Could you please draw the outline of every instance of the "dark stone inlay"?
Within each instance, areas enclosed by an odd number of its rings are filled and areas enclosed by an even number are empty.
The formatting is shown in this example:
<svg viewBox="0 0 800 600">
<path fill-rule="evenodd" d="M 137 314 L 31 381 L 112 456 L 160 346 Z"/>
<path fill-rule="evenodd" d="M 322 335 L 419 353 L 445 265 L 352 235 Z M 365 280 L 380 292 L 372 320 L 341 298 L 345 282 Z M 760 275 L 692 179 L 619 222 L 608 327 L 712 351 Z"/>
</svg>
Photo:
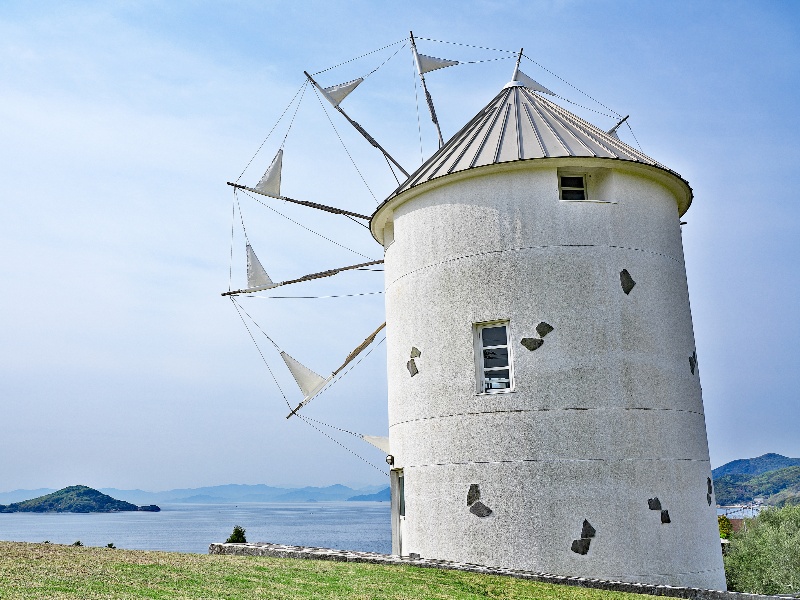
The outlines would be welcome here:
<svg viewBox="0 0 800 600">
<path fill-rule="evenodd" d="M 412 347 L 410 355 L 410 358 L 416 358 L 421 356 L 421 353 L 419 349 L 415 347 Z"/>
<path fill-rule="evenodd" d="M 407 362 L 407 367 L 412 377 L 416 375 L 419 372 L 414 359 L 412 359 Z"/>
<path fill-rule="evenodd" d="M 492 514 L 492 510 L 490 509 L 480 501 L 475 501 L 470 507 L 470 512 L 478 517 L 482 518 L 487 517 Z"/>
<path fill-rule="evenodd" d="M 536 338 L 524 338 L 521 340 L 521 344 L 530 351 L 534 351 L 543 345 L 543 340 Z"/>
<path fill-rule="evenodd" d="M 713 487 L 712 480 L 709 476 L 707 479 L 707 490 L 708 494 L 712 494 L 713 492 Z"/>
<path fill-rule="evenodd" d="M 660 501 L 658 497 L 648 499 L 648 508 L 651 510 L 661 510 L 662 508 Z"/>
<path fill-rule="evenodd" d="M 581 538 L 584 539 L 592 538 L 595 536 L 596 532 L 595 528 L 591 526 L 588 520 L 584 520 L 581 533 Z"/>
<path fill-rule="evenodd" d="M 471 484 L 468 491 L 467 496 L 467 506 L 469 506 L 480 499 L 480 492 L 478 484 Z"/>
<path fill-rule="evenodd" d="M 711 493 L 708 493 L 707 496 L 707 501 L 709 506 L 713 505 L 712 504 L 712 497 Z"/>
<path fill-rule="evenodd" d="M 671 522 L 668 510 L 662 510 L 661 513 L 661 522 L 662 524 L 666 524 L 671 523 Z"/>
<path fill-rule="evenodd" d="M 586 538 L 582 538 L 580 539 L 572 541 L 571 550 L 576 553 L 582 555 L 587 554 L 590 546 L 590 539 Z"/>
<path fill-rule="evenodd" d="M 545 322 L 541 322 L 536 326 L 536 330 L 540 337 L 545 337 L 546 335 L 554 330 L 554 327 L 549 324 Z"/>
<path fill-rule="evenodd" d="M 622 288 L 625 294 L 628 295 L 634 287 L 636 283 L 631 276 L 627 269 L 623 269 L 620 273 L 620 279 Z"/>
</svg>

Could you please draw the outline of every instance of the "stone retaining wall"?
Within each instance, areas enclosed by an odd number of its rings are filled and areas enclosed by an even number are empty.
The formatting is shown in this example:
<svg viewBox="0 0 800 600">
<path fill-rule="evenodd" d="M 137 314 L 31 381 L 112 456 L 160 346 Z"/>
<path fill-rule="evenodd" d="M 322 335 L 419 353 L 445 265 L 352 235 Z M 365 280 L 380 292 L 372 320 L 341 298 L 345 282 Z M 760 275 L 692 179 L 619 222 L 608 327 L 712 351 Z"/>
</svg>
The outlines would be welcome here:
<svg viewBox="0 0 800 600">
<path fill-rule="evenodd" d="M 222 555 L 255 556 L 264 556 L 278 558 L 292 558 L 391 565 L 402 565 L 505 576 L 548 583 L 623 592 L 697 600 L 764 600 L 770 598 L 790 598 L 790 596 L 770 596 L 694 588 L 689 588 L 603 580 L 580 577 L 571 577 L 471 564 L 421 558 L 417 556 L 404 557 L 376 553 L 265 543 L 254 543 L 236 544 L 214 543 L 209 546 L 209 554 Z"/>
</svg>

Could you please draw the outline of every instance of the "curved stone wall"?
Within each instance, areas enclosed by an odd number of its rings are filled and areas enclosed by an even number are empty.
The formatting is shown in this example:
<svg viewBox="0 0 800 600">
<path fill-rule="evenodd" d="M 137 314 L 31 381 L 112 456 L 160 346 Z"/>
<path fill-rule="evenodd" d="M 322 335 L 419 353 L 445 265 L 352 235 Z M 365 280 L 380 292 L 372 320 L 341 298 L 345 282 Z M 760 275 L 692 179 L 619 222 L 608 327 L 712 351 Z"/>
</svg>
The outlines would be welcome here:
<svg viewBox="0 0 800 600">
<path fill-rule="evenodd" d="M 597 578 L 722 589 L 725 585 L 713 496 L 708 489 L 710 467 L 676 199 L 663 184 L 619 163 L 613 168 L 586 168 L 590 199 L 614 202 L 560 202 L 556 167 L 529 162 L 449 177 L 452 182 L 399 196 L 390 204 L 393 238 L 385 255 L 390 439 L 396 467 L 404 469 L 406 517 L 403 532 L 403 552 L 425 557 Z M 507 319 L 514 373 L 512 393 L 478 394 L 474 324 Z M 581 169 L 580 159 L 574 160 L 570 170 Z"/>
</svg>

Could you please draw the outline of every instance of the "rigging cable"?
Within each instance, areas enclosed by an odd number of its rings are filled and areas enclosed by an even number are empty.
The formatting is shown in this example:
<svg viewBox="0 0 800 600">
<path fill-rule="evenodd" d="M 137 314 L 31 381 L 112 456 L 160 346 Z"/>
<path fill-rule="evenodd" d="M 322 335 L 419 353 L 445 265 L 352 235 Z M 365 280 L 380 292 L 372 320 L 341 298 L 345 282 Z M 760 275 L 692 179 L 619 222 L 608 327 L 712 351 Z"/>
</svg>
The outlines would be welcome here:
<svg viewBox="0 0 800 600">
<path fill-rule="evenodd" d="M 306 419 L 319 424 L 351 435 L 358 438 L 363 439 L 363 435 L 329 424 L 312 418 L 307 416 L 305 416 Z"/>
<path fill-rule="evenodd" d="M 305 92 L 307 88 L 305 84 L 302 89 L 302 93 L 298 101 L 294 112 L 288 128 L 281 144 L 280 149 L 284 148 L 285 144 L 294 122 L 298 111 L 303 99 Z"/>
<path fill-rule="evenodd" d="M 294 223 L 304 229 L 332 243 L 357 255 L 371 260 L 375 260 L 372 257 L 365 255 L 339 243 L 309 228 L 294 220 L 273 208 L 252 194 L 243 189 L 243 191 L 246 195 L 265 207 L 286 219 Z"/>
<path fill-rule="evenodd" d="M 375 465 L 346 446 L 331 436 L 309 421 L 302 415 L 296 413 L 297 416 L 305 423 L 341 447 L 384 475 L 388 476 L 385 470 Z"/>
<path fill-rule="evenodd" d="M 629 122 L 629 121 L 626 120 L 626 124 L 630 131 L 641 153 L 643 151 L 640 144 L 639 144 L 638 140 L 635 135 Z"/>
<path fill-rule="evenodd" d="M 247 298 L 268 299 L 324 299 L 331 298 L 354 297 L 381 294 L 385 293 L 382 291 L 378 291 L 372 292 L 336 295 L 318 296 L 262 296 L 251 294 L 243 295 L 241 296 Z"/>
<path fill-rule="evenodd" d="M 229 282 L 228 291 L 232 291 L 232 267 L 233 261 L 234 239 L 235 222 L 236 208 L 236 203 L 235 199 L 236 195 L 236 187 L 233 190 L 234 195 L 234 199 L 232 202 L 232 210 L 231 233 L 230 253 L 229 272 Z"/>
<path fill-rule="evenodd" d="M 377 204 L 378 201 L 355 162 L 335 126 L 315 86 L 313 90 L 327 118 L 338 138 L 348 157 L 358 173 L 362 181 Z"/>
<path fill-rule="evenodd" d="M 252 322 L 276 348 L 280 353 L 280 349 L 274 341 L 270 338 L 250 315 L 236 301 L 232 296 L 231 299 L 250 337 L 257 349 L 263 361 L 274 381 L 288 407 L 291 409 L 291 405 L 288 400 L 279 383 L 254 337 L 242 314 L 242 312 L 249 317 Z M 384 470 L 378 467 L 311 423 L 306 420 L 304 415 L 296 413 L 298 417 L 320 433 L 338 445 L 364 462 L 382 473 L 386 474 Z M 344 372 L 327 387 L 330 387 L 348 373 L 367 356 L 371 353 L 374 348 L 385 340 L 385 336 L 383 339 L 349 369 Z"/>
<path fill-rule="evenodd" d="M 416 111 L 420 149 L 421 163 L 419 164 L 424 164 L 424 157 L 422 137 L 418 95 L 417 76 L 417 67 L 415 58 L 412 50 L 412 76 L 414 84 Z"/>
<path fill-rule="evenodd" d="M 231 301 L 232 301 L 250 337 L 257 349 L 272 378 L 279 390 L 288 407 L 291 409 L 291 405 L 288 400 L 272 370 L 263 353 L 257 343 L 241 313 L 237 302 L 231 296 Z M 268 336 L 267 337 L 274 345 L 275 343 Z"/>
<path fill-rule="evenodd" d="M 236 180 L 238 182 L 252 163 L 274 131 L 286 113 L 302 90 L 307 86 L 309 80 L 305 80 L 301 87 L 299 88 L 290 102 L 286 107 L 268 134 L 247 164 L 242 172 Z"/>
<path fill-rule="evenodd" d="M 406 42 L 407 38 L 402 39 L 372 51 L 366 53 L 359 56 L 340 63 L 322 70 L 313 73 L 313 75 L 317 75 L 324 72 L 335 69 L 339 67 L 367 56 L 378 52 L 385 49 L 401 43 Z"/>
<path fill-rule="evenodd" d="M 415 36 L 417 40 L 418 39 L 434 42 L 476 48 L 493 51 L 515 54 L 519 51 L 506 50 L 473 45 L 463 43 L 446 41 L 423 37 Z"/>
<path fill-rule="evenodd" d="M 528 56 L 523 53 L 522 55 L 533 63 L 549 73 L 558 79 L 592 100 L 604 108 L 612 112 L 616 115 L 621 118 L 622 116 L 621 114 L 611 108 L 600 102 L 588 94 L 562 78 Z"/>
<path fill-rule="evenodd" d="M 373 74 L 383 66 L 390 60 L 400 52 L 406 45 L 405 42 L 401 47 L 396 50 L 393 54 L 386 59 L 377 67 L 362 77 L 365 81 L 369 76 Z"/>
</svg>

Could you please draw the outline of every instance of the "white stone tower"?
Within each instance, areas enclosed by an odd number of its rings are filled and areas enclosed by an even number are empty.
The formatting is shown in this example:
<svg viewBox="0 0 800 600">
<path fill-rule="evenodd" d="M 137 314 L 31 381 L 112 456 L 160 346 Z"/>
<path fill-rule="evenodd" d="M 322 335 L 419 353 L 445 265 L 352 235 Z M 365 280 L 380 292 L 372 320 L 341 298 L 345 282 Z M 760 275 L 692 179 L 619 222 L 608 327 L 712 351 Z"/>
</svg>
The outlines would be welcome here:
<svg viewBox="0 0 800 600">
<path fill-rule="evenodd" d="M 719 589 L 725 587 L 679 221 L 692 201 L 692 190 L 681 176 L 514 80 L 378 208 L 371 220 L 372 235 L 385 246 L 390 445 L 393 460 L 393 546 L 396 553 L 569 575 Z"/>
</svg>

